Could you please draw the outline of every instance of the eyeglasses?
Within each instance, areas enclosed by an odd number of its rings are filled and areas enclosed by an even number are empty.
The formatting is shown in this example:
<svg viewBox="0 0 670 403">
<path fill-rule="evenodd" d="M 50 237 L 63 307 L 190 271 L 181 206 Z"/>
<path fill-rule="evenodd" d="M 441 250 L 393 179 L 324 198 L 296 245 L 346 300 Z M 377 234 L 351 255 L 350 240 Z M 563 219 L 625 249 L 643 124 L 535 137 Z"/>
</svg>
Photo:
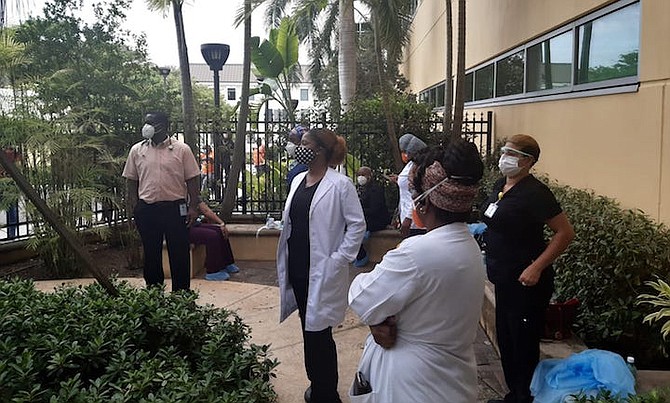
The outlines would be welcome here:
<svg viewBox="0 0 670 403">
<path fill-rule="evenodd" d="M 534 156 L 530 154 L 510 147 L 504 146 L 499 150 L 501 154 L 513 156 L 523 158 L 523 157 L 527 157 L 534 158 Z"/>
</svg>

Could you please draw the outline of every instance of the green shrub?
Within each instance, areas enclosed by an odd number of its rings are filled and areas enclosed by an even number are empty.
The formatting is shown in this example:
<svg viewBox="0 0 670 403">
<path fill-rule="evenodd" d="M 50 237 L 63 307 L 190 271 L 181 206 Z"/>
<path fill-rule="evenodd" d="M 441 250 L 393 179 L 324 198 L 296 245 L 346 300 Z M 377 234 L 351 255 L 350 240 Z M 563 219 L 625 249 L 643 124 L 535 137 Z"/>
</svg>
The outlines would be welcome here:
<svg viewBox="0 0 670 403">
<path fill-rule="evenodd" d="M 0 402 L 275 402 L 276 395 L 269 381 L 278 362 L 268 356 L 268 347 L 249 344 L 250 330 L 235 313 L 209 306 L 200 306 L 195 303 L 198 294 L 190 292 L 166 293 L 160 288 L 136 289 L 125 282 L 116 284 L 121 295 L 116 298 L 110 297 L 98 283 L 83 287 L 62 287 L 49 295 L 36 290 L 31 281 L 0 281 L 0 387 Z"/>
<path fill-rule="evenodd" d="M 560 301 L 575 297 L 581 301 L 575 328 L 589 347 L 608 349 L 624 355 L 634 355 L 639 366 L 667 366 L 668 361 L 661 354 L 665 345 L 661 338 L 658 326 L 652 327 L 642 323 L 642 319 L 650 313 L 650 308 L 635 304 L 636 297 L 646 289 L 644 282 L 654 277 L 667 278 L 670 274 L 670 232 L 667 227 L 654 221 L 640 211 L 622 209 L 616 201 L 597 195 L 592 192 L 548 183 L 574 226 L 576 237 L 566 252 L 556 262 L 556 293 Z"/>
<path fill-rule="evenodd" d="M 572 400 L 569 401 L 576 403 L 665 403 L 670 401 L 670 388 L 663 388 L 661 389 L 655 389 L 645 393 L 641 394 L 624 397 L 612 394 L 609 390 L 601 390 L 596 395 L 592 396 L 581 393 L 575 395 L 571 395 Z"/>
</svg>

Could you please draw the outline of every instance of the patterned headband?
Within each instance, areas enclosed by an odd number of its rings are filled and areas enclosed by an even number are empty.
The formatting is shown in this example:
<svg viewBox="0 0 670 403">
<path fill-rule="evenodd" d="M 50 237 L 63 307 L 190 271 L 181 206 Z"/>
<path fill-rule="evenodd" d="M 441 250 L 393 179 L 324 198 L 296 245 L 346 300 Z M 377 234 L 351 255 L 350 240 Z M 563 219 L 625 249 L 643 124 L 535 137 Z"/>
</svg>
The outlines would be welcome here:
<svg viewBox="0 0 670 403">
<path fill-rule="evenodd" d="M 478 185 L 465 185 L 458 182 L 455 176 L 448 177 L 440 162 L 436 161 L 426 169 L 422 182 L 422 188 L 428 190 L 435 186 L 435 189 L 428 194 L 427 198 L 437 207 L 446 211 L 457 213 L 469 212 L 472 208 L 472 204 L 478 192 Z"/>
</svg>

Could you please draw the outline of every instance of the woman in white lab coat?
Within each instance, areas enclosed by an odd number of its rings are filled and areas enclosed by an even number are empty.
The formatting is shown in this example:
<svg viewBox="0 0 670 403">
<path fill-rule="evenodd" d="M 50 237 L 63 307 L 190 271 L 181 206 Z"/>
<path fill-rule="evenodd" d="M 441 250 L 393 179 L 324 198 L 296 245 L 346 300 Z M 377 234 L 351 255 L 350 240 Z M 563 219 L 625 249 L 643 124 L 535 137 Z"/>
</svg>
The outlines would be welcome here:
<svg viewBox="0 0 670 403">
<path fill-rule="evenodd" d="M 353 281 L 349 291 L 349 305 L 371 329 L 358 368 L 369 381 L 373 392 L 351 397 L 351 402 L 381 402 L 385 403 L 434 402 L 467 403 L 476 401 L 477 393 L 476 363 L 473 347 L 483 298 L 485 273 L 479 247 L 466 226 L 483 172 L 483 165 L 475 145 L 461 140 L 454 140 L 443 148 L 431 148 L 417 155 L 415 167 L 411 174 L 415 207 L 428 230 L 426 234 L 405 239 L 397 248 L 388 252 L 372 272 L 359 274 Z"/>
<path fill-rule="evenodd" d="M 292 183 L 283 214 L 284 227 L 278 243 L 277 265 L 281 302 L 281 322 L 297 309 L 300 316 L 303 334 L 306 372 L 311 384 L 305 392 L 305 401 L 323 403 L 340 402 L 337 387 L 338 380 L 336 347 L 332 335 L 332 328 L 343 321 L 347 303 L 348 275 L 348 265 L 355 259 L 366 228 L 365 220 L 356 190 L 351 180 L 330 167 L 342 162 L 346 153 L 346 144 L 342 137 L 327 129 L 312 129 L 302 136 L 301 144 L 296 150 L 296 159 L 309 167 L 308 171 L 297 175 Z"/>
</svg>

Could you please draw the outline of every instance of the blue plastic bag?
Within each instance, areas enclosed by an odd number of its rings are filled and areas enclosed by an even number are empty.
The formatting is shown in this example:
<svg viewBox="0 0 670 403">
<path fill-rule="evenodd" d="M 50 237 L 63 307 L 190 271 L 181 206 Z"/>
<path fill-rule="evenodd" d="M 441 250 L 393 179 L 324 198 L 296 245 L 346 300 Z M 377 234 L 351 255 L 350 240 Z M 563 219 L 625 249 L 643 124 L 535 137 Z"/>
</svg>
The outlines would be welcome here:
<svg viewBox="0 0 670 403">
<path fill-rule="evenodd" d="M 635 378 L 620 355 L 605 350 L 591 349 L 570 356 L 564 359 L 550 359 L 542 360 L 535 369 L 530 389 L 536 403 L 562 403 L 570 396 L 582 392 L 593 397 L 599 390 L 606 389 L 617 395 L 624 397 L 635 394 Z"/>
</svg>

